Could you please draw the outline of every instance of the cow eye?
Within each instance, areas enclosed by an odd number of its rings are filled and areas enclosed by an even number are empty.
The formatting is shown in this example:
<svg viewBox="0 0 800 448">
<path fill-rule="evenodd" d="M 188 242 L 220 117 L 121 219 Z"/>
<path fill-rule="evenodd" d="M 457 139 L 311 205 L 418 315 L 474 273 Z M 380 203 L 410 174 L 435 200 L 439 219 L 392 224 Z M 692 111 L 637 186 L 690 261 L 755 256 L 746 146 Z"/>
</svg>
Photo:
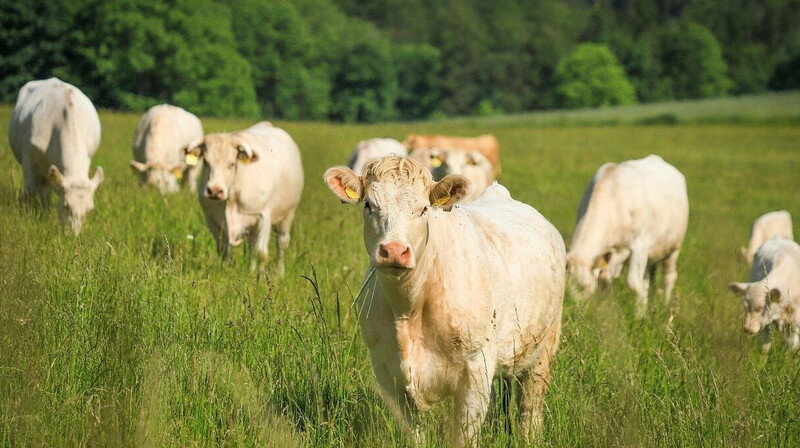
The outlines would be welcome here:
<svg viewBox="0 0 800 448">
<path fill-rule="evenodd" d="M 424 206 L 420 213 L 420 216 L 424 216 L 428 211 L 429 210 L 429 206 Z"/>
</svg>

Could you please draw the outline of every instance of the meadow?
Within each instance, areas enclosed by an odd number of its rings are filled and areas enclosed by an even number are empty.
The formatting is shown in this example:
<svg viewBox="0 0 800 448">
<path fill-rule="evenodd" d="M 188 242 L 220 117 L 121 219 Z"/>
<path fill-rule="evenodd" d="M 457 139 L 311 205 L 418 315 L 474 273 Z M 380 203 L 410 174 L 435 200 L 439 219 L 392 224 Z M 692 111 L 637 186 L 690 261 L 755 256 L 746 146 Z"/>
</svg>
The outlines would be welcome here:
<svg viewBox="0 0 800 448">
<path fill-rule="evenodd" d="M 515 198 L 532 205 L 553 222 L 569 244 L 578 204 L 589 178 L 602 163 L 659 154 L 687 177 L 691 208 L 689 227 L 679 262 L 675 301 L 667 305 L 655 290 L 645 319 L 634 320 L 634 296 L 621 282 L 581 303 L 566 293 L 562 338 L 545 404 L 545 426 L 541 445 L 559 447 L 629 446 L 800 447 L 800 354 L 788 352 L 782 337 L 776 336 L 771 353 L 761 354 L 759 340 L 742 333 L 742 302 L 726 288 L 731 281 L 745 281 L 749 268 L 739 254 L 754 219 L 766 211 L 785 209 L 800 218 L 800 109 L 794 96 L 793 120 L 710 120 L 644 125 L 634 119 L 612 126 L 605 119 L 545 125 L 548 118 L 482 119 L 365 125 L 277 122 L 294 137 L 303 153 L 306 185 L 287 254 L 286 277 L 250 272 L 247 252 L 238 247 L 227 261 L 217 255 L 196 198 L 186 190 L 164 198 L 153 188 L 141 187 L 128 165 L 138 115 L 100 111 L 104 137 L 92 165 L 105 168 L 105 178 L 80 236 L 74 238 L 58 226 L 55 209 L 45 210 L 21 202 L 22 174 L 4 135 L 0 144 L 0 262 L 0 446 L 182 446 L 365 447 L 411 446 L 378 395 L 352 304 L 367 265 L 358 207 L 340 204 L 320 179 L 326 167 L 344 163 L 358 140 L 382 135 L 401 139 L 409 132 L 466 135 L 494 133 L 500 141 L 503 166 L 502 180 Z M 521 446 L 521 442 L 504 432 L 502 418 L 484 425 L 480 447 Z M 241 129 L 253 123 L 245 120 L 202 119 L 206 132 Z M 0 129 L 7 130 L 12 107 L 0 105 Z M 429 423 L 448 413 L 447 403 L 425 417 Z M 442 446 L 433 423 L 428 425 L 430 446 Z M 683 105 L 666 110 L 679 118 L 686 112 Z"/>
</svg>

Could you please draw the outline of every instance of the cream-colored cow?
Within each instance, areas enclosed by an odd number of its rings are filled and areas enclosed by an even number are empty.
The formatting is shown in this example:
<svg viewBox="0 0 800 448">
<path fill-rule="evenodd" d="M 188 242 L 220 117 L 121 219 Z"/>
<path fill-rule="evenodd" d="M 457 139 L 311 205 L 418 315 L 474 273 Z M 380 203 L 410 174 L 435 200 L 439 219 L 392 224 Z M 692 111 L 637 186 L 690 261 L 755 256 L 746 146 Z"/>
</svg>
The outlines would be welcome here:
<svg viewBox="0 0 800 448">
<path fill-rule="evenodd" d="M 450 174 L 457 174 L 466 177 L 470 182 L 470 191 L 461 199 L 460 204 L 465 204 L 473 201 L 482 195 L 486 188 L 494 182 L 495 178 L 493 167 L 490 161 L 478 151 L 444 150 L 437 148 L 421 148 L 412 152 L 410 156 L 430 170 L 434 179 L 438 181 Z"/>
<path fill-rule="evenodd" d="M 230 246 L 238 246 L 247 236 L 250 247 L 256 251 L 259 263 L 253 260 L 252 269 L 258 264 L 263 268 L 268 256 L 268 246 L 271 229 L 277 234 L 277 265 L 279 274 L 283 275 L 285 268 L 284 255 L 290 241 L 290 230 L 303 188 L 304 180 L 300 152 L 295 142 L 285 131 L 266 122 L 261 122 L 247 129 L 231 133 L 210 134 L 189 145 L 186 150 L 186 164 L 194 165 L 202 158 L 204 162 L 198 185 L 198 196 L 209 228 L 216 241 L 218 250 L 221 254 L 226 255 Z"/>
<path fill-rule="evenodd" d="M 790 329 L 787 335 L 787 344 L 793 350 L 800 348 L 800 245 L 790 239 L 772 238 L 761 245 L 754 255 L 754 261 L 750 271 L 748 283 L 731 283 L 730 290 L 741 295 L 745 311 L 744 331 L 753 335 L 763 330 L 764 338 L 762 349 L 767 352 L 771 346 L 770 324 L 776 321 L 780 327 L 786 326 Z"/>
<path fill-rule="evenodd" d="M 141 183 L 149 183 L 157 187 L 163 195 L 178 191 L 180 181 L 184 179 L 191 191 L 196 191 L 197 176 L 201 167 L 200 163 L 188 167 L 184 162 L 184 151 L 187 145 L 203 137 L 204 132 L 200 120 L 193 114 L 177 106 L 163 104 L 149 108 L 142 117 L 134 134 L 133 145 L 134 160 L 129 161 L 130 166 L 139 174 Z"/>
<path fill-rule="evenodd" d="M 664 266 L 665 299 L 669 302 L 677 276 L 677 261 L 688 224 L 689 206 L 685 178 L 678 170 L 655 154 L 645 158 L 616 164 L 607 162 L 597 171 L 585 192 L 578 210 L 578 216 L 567 259 L 569 267 L 570 281 L 578 295 L 595 292 L 598 277 L 609 279 L 619 274 L 623 261 L 629 260 L 627 283 L 637 294 L 637 318 L 643 318 L 647 307 L 649 284 L 656 265 L 660 264 Z"/>
<path fill-rule="evenodd" d="M 12 114 L 9 132 L 10 145 L 15 156 L 22 166 L 26 197 L 38 196 L 45 207 L 49 205 L 49 193 L 51 188 L 58 194 L 58 213 L 62 222 L 70 225 L 75 234 L 79 233 L 87 213 L 94 209 L 94 193 L 103 179 L 103 168 L 98 166 L 93 177 L 89 178 L 91 159 L 99 146 L 101 135 L 101 124 L 97 113 L 91 101 L 77 88 L 56 78 L 32 81 L 25 84 L 20 91 Z"/>
<path fill-rule="evenodd" d="M 750 239 L 747 248 L 742 247 L 741 252 L 748 262 L 752 264 L 754 255 L 760 246 L 766 241 L 772 238 L 776 237 L 794 240 L 792 225 L 792 219 L 790 213 L 784 210 L 767 213 L 759 217 L 752 226 Z"/>
<path fill-rule="evenodd" d="M 412 154 L 416 149 L 433 148 L 448 150 L 478 151 L 486 157 L 492 164 L 494 177 L 500 175 L 501 171 L 499 142 L 494 135 L 488 134 L 475 137 L 467 137 L 436 135 L 429 135 L 409 134 L 405 139 L 403 143 Z"/>
<path fill-rule="evenodd" d="M 416 414 L 448 396 L 454 397 L 455 417 L 449 426 L 453 444 L 476 444 L 480 426 L 488 411 L 494 377 L 515 378 L 520 382 L 520 421 L 526 436 L 541 428 L 543 400 L 559 339 L 565 279 L 565 247 L 559 232 L 534 208 L 512 199 L 506 189 L 498 184 L 489 187 L 481 198 L 465 206 L 454 205 L 468 190 L 468 181 L 462 176 L 450 175 L 435 183 L 429 171 L 409 157 L 388 157 L 369 162 L 361 177 L 346 167 L 329 168 L 323 178 L 341 201 L 363 204 L 364 242 L 370 261 L 364 292 L 357 300 L 361 333 L 368 348 L 379 388 L 399 420 L 416 429 Z"/>
<path fill-rule="evenodd" d="M 374 138 L 365 140 L 359 142 L 351 155 L 348 165 L 354 172 L 361 173 L 367 162 L 374 158 L 378 158 L 391 155 L 402 156 L 407 155 L 407 149 L 403 144 L 396 140 L 389 138 Z"/>
</svg>

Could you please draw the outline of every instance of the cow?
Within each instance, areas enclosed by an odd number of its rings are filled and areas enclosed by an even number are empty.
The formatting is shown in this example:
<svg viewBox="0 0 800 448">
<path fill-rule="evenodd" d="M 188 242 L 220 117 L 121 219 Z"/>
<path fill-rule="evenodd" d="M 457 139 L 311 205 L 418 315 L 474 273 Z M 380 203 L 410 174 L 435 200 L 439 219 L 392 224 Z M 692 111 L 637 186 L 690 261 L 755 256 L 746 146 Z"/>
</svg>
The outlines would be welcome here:
<svg viewBox="0 0 800 448">
<path fill-rule="evenodd" d="M 74 86 L 53 77 L 46 80 L 36 80 L 26 83 L 20 91 L 12 114 L 9 131 L 10 146 L 15 157 L 22 166 L 24 183 L 24 194 L 26 198 L 38 197 L 44 208 L 49 207 L 50 189 L 54 190 L 58 196 L 58 214 L 62 223 L 70 226 L 75 235 L 79 234 L 86 216 L 94 207 L 94 195 L 104 176 L 102 167 L 97 166 L 94 176 L 89 178 L 91 159 L 99 145 L 101 137 L 101 124 L 96 110 L 89 98 Z"/>
<path fill-rule="evenodd" d="M 792 225 L 792 219 L 790 213 L 784 210 L 767 213 L 759 217 L 752 226 L 750 238 L 747 248 L 743 247 L 739 248 L 742 254 L 749 264 L 753 262 L 755 251 L 766 241 L 774 237 L 785 238 L 794 241 Z"/>
<path fill-rule="evenodd" d="M 420 148 L 411 153 L 411 157 L 418 161 L 432 172 L 433 178 L 437 181 L 449 174 L 458 174 L 467 178 L 470 182 L 471 187 L 470 192 L 459 202 L 463 204 L 473 201 L 478 198 L 495 179 L 493 167 L 490 161 L 478 151 L 448 150 L 442 150 L 438 148 Z"/>
<path fill-rule="evenodd" d="M 733 282 L 729 287 L 732 292 L 741 295 L 745 311 L 744 332 L 751 334 L 755 334 L 763 330 L 763 341 L 762 350 L 767 353 L 771 346 L 770 326 L 775 321 L 780 327 L 789 326 L 786 342 L 789 348 L 796 351 L 800 346 L 800 245 L 790 239 L 774 238 L 763 243 L 756 252 L 747 283 Z"/>
<path fill-rule="evenodd" d="M 234 132 L 209 134 L 187 146 L 185 160 L 188 165 L 196 165 L 202 158 L 203 164 L 199 179 L 197 193 L 208 227 L 216 241 L 218 252 L 224 256 L 228 254 L 229 246 L 238 246 L 247 236 L 250 248 L 256 251 L 258 262 L 254 259 L 251 265 L 253 271 L 257 265 L 263 270 L 268 256 L 268 245 L 272 229 L 277 235 L 277 269 L 280 276 L 284 276 L 285 268 L 284 255 L 290 241 L 290 232 L 296 209 L 301 197 L 304 181 L 300 152 L 297 145 L 287 132 L 266 122 L 260 122 L 247 129 Z"/>
<path fill-rule="evenodd" d="M 521 385 L 519 404 L 521 425 L 526 436 L 541 429 L 543 397 L 548 386 L 551 364 L 558 346 L 565 281 L 565 247 L 559 232 L 535 208 L 512 199 L 507 190 L 497 183 L 489 187 L 481 198 L 467 205 L 453 206 L 469 189 L 469 181 L 461 175 L 448 175 L 435 183 L 429 171 L 410 157 L 387 157 L 369 162 L 360 176 L 345 167 L 332 167 L 325 172 L 324 181 L 342 202 L 363 204 L 363 235 L 369 261 L 364 290 L 356 299 L 360 326 L 380 391 L 404 428 L 418 430 L 418 412 L 426 410 L 445 397 L 453 396 L 456 411 L 448 429 L 456 445 L 475 445 L 490 402 L 493 377 L 515 380 Z"/>
<path fill-rule="evenodd" d="M 367 162 L 372 159 L 392 155 L 403 156 L 407 155 L 407 149 L 403 144 L 396 140 L 389 138 L 374 138 L 365 140 L 359 142 L 353 151 L 349 160 L 348 165 L 354 172 L 361 173 Z"/>
<path fill-rule="evenodd" d="M 495 136 L 490 134 L 483 135 L 476 137 L 462 137 L 439 135 L 428 135 L 410 134 L 404 139 L 403 143 L 412 154 L 415 150 L 425 148 L 436 148 L 448 150 L 475 150 L 481 152 L 492 164 L 494 177 L 500 176 L 501 170 L 499 144 Z"/>
<path fill-rule="evenodd" d="M 187 166 L 184 162 L 184 150 L 187 145 L 203 137 L 204 133 L 200 120 L 193 114 L 179 107 L 167 104 L 153 106 L 147 110 L 141 119 L 134 134 L 133 143 L 133 159 L 128 163 L 140 177 L 140 184 L 149 183 L 157 187 L 163 195 L 178 191 L 180 180 L 185 179 L 191 191 L 196 191 L 197 176 L 202 165 Z"/>
<path fill-rule="evenodd" d="M 688 224 L 689 206 L 685 178 L 677 169 L 655 154 L 645 158 L 618 163 L 606 163 L 598 169 L 585 191 L 577 213 L 577 220 L 567 259 L 570 283 L 578 297 L 595 292 L 598 278 L 610 280 L 619 274 L 624 261 L 629 259 L 627 283 L 637 294 L 637 318 L 643 318 L 646 310 L 649 284 L 655 273 L 655 267 L 660 264 L 664 267 L 665 299 L 669 303 L 677 276 L 677 262 Z"/>
</svg>

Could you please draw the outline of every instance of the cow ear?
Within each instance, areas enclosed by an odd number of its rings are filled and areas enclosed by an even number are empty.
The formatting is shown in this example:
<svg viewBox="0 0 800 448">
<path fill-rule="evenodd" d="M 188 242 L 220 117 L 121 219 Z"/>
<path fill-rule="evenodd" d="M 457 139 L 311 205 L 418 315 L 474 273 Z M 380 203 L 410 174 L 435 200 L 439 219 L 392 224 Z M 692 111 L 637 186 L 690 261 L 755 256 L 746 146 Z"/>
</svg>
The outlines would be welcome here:
<svg viewBox="0 0 800 448">
<path fill-rule="evenodd" d="M 145 172 L 148 168 L 146 164 L 133 160 L 129 160 L 129 164 L 134 171 L 141 173 Z"/>
<path fill-rule="evenodd" d="M 59 191 L 63 191 L 64 187 L 64 179 L 62 174 L 58 168 L 54 165 L 51 165 L 48 172 L 49 180 L 52 186 L 56 188 Z"/>
<path fill-rule="evenodd" d="M 463 176 L 459 175 L 447 175 L 438 182 L 434 183 L 430 190 L 429 198 L 432 205 L 449 211 L 455 203 L 468 194 L 471 187 L 469 180 Z"/>
<path fill-rule="evenodd" d="M 612 252 L 608 251 L 598 258 L 595 266 L 598 268 L 603 269 L 607 267 L 612 257 Z"/>
<path fill-rule="evenodd" d="M 94 176 L 92 178 L 93 187 L 96 189 L 104 179 L 104 171 L 102 167 L 98 166 L 96 169 Z"/>
<path fill-rule="evenodd" d="M 769 298 L 771 302 L 777 302 L 780 300 L 781 294 L 780 290 L 776 288 L 774 288 L 769 291 Z"/>
<path fill-rule="evenodd" d="M 237 145 L 237 152 L 238 150 L 237 159 L 238 161 L 245 164 L 257 161 L 259 160 L 259 157 L 252 149 L 247 143 L 242 142 Z"/>
<path fill-rule="evenodd" d="M 197 165 L 198 161 L 202 156 L 205 149 L 204 138 L 202 137 L 193 141 L 183 148 L 182 151 L 185 157 L 185 161 L 186 165 L 193 166 Z"/>
<path fill-rule="evenodd" d="M 729 285 L 729 289 L 733 292 L 739 294 L 744 292 L 747 289 L 748 283 L 734 282 Z"/>
<path fill-rule="evenodd" d="M 362 197 L 362 183 L 360 178 L 349 168 L 342 166 L 336 166 L 328 169 L 324 174 L 323 179 L 329 187 L 343 202 L 352 203 L 358 202 Z"/>
</svg>

